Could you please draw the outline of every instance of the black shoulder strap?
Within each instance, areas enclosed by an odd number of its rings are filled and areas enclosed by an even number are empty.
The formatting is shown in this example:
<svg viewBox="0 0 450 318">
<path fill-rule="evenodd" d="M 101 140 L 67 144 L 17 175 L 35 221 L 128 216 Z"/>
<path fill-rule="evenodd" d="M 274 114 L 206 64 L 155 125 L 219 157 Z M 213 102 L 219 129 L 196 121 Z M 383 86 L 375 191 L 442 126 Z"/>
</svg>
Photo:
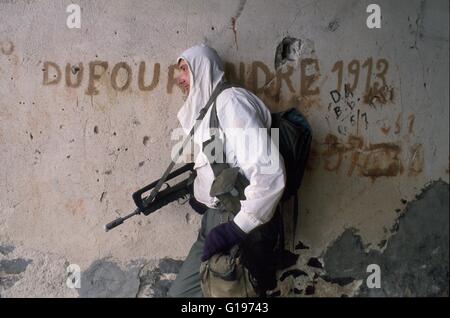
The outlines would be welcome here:
<svg viewBox="0 0 450 318">
<path fill-rule="evenodd" d="M 190 132 L 183 142 L 183 143 L 180 149 L 175 155 L 168 167 L 166 169 L 164 173 L 147 198 L 145 198 L 146 202 L 152 202 L 158 193 L 162 185 L 167 179 L 169 174 L 183 152 L 189 141 L 194 134 L 195 131 L 198 126 L 197 122 L 203 120 L 203 119 L 211 105 L 214 101 L 214 105 L 217 97 L 224 89 L 231 87 L 231 84 L 225 81 L 223 81 L 217 85 L 210 97 L 206 105 L 200 110 L 199 115 Z"/>
<path fill-rule="evenodd" d="M 215 158 L 210 158 L 208 154 L 207 154 L 209 162 L 211 163 L 211 167 L 215 177 L 226 167 L 229 165 L 226 162 L 226 155 L 223 150 L 225 150 L 226 140 L 221 141 L 220 139 L 216 140 L 216 135 L 220 127 L 219 121 L 217 113 L 216 102 L 216 98 L 220 93 L 218 93 L 213 102 L 210 114 L 210 122 L 209 126 L 210 130 L 210 137 L 208 140 L 204 141 L 202 145 L 202 149 L 204 149 L 211 143 L 215 143 L 220 142 L 221 144 L 220 148 L 222 149 L 222 157 L 220 163 L 216 163 Z M 221 86 L 221 92 L 227 88 L 236 87 L 237 85 L 232 84 L 229 82 L 223 82 Z M 211 155 L 215 156 L 215 149 L 212 149 Z"/>
<path fill-rule="evenodd" d="M 216 101 L 217 95 L 213 103 L 210 116 L 210 128 L 218 128 L 220 127 L 219 122 L 218 115 L 217 117 Z M 222 88 L 221 92 L 226 89 L 228 88 L 235 87 L 239 87 L 236 85 L 232 84 L 228 82 L 225 82 L 223 85 L 223 90 Z"/>
<path fill-rule="evenodd" d="M 216 101 L 214 101 L 211 111 L 210 118 L 210 129 L 213 128 L 219 128 L 219 118 L 218 120 L 216 105 Z"/>
</svg>

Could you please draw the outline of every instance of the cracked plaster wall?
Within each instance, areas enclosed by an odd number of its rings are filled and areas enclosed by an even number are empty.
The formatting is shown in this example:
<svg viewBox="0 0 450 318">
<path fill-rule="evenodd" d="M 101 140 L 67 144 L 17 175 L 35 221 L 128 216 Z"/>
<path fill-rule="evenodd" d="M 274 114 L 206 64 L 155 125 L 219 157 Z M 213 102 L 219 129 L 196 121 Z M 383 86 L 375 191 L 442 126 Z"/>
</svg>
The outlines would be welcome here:
<svg viewBox="0 0 450 318">
<path fill-rule="evenodd" d="M 448 1 L 377 1 L 382 10 L 382 28 L 371 30 L 365 26 L 367 1 L 75 1 L 82 7 L 82 29 L 65 28 L 66 8 L 72 1 L 0 1 L 0 296 L 90 297 L 101 296 L 164 296 L 197 234 L 201 219 L 186 206 L 171 204 L 149 217 L 137 217 L 107 234 L 102 225 L 134 209 L 130 193 L 160 176 L 168 163 L 171 147 L 170 132 L 177 127 L 176 113 L 184 100 L 173 82 L 173 65 L 182 50 L 203 41 L 216 48 L 225 61 L 229 78 L 258 94 L 274 112 L 295 106 L 304 113 L 313 128 L 313 147 L 300 195 L 301 214 L 295 239 L 288 235 L 287 245 L 300 254 L 297 266 L 280 275 L 279 295 L 319 296 L 392 295 L 448 295 L 448 286 L 441 281 L 448 273 L 448 212 L 443 212 L 448 205 L 448 68 Z M 385 283 L 381 289 L 368 291 L 364 284 L 364 265 L 373 260 L 380 262 Z M 83 273 L 81 290 L 66 288 L 66 266 L 79 263 Z M 421 237 L 408 229 L 419 229 L 429 214 L 435 216 Z M 404 267 L 391 273 L 395 254 Z M 418 266 L 432 266 L 419 274 L 409 270 Z M 417 256 L 435 253 L 427 264 Z M 349 276 L 341 273 L 347 264 L 351 269 Z M 340 260 L 347 255 L 351 256 L 348 264 Z M 391 286 L 394 280 L 403 281 L 397 287 Z M 422 244 L 422 238 L 434 238 Z"/>
</svg>

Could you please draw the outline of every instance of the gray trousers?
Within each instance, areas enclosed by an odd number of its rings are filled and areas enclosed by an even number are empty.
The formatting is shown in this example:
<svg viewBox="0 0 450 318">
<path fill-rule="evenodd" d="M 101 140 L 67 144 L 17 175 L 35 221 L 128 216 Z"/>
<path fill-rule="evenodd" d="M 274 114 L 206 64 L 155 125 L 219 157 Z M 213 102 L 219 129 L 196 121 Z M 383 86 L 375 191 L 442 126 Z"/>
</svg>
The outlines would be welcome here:
<svg viewBox="0 0 450 318">
<path fill-rule="evenodd" d="M 228 222 L 233 219 L 233 215 L 227 212 L 223 212 L 218 209 L 214 209 L 210 208 L 203 214 L 201 226 L 197 239 L 191 248 L 189 253 L 182 266 L 175 280 L 172 284 L 168 292 L 168 297 L 203 297 L 200 282 L 200 270 L 201 260 L 205 239 L 211 229 L 222 223 Z"/>
</svg>

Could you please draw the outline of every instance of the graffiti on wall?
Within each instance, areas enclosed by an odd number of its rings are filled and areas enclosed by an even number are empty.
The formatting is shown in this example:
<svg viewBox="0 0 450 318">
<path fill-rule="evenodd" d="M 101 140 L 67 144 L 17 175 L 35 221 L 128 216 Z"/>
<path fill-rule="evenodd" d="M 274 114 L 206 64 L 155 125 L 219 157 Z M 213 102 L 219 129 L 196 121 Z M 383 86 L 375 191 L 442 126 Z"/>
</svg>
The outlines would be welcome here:
<svg viewBox="0 0 450 318">
<path fill-rule="evenodd" d="M 327 74 L 323 76 L 319 60 L 315 58 L 304 58 L 299 60 L 299 67 L 295 68 L 291 65 L 286 65 L 279 67 L 274 71 L 267 65 L 259 60 L 248 64 L 242 62 L 236 63 L 225 63 L 225 74 L 231 82 L 246 88 L 260 97 L 273 112 L 293 106 L 299 107 L 305 113 L 314 108 L 319 108 L 322 103 L 320 99 L 323 84 L 326 79 L 335 80 L 335 84 L 331 83 L 335 89 L 330 92 L 331 101 L 328 105 L 328 110 L 334 112 L 337 120 L 349 120 L 351 125 L 362 123 L 367 130 L 368 114 L 359 110 L 355 105 L 361 103 L 374 107 L 394 101 L 394 89 L 389 86 L 387 81 L 389 66 L 389 62 L 384 58 L 377 59 L 370 57 L 364 60 L 353 59 L 348 64 L 341 60 L 335 62 Z M 117 92 L 123 92 L 136 87 L 138 92 L 149 93 L 164 85 L 167 94 L 172 94 L 177 85 L 176 81 L 177 63 L 167 66 L 167 82 L 162 84 L 161 63 L 155 63 L 151 66 L 143 61 L 132 65 L 126 62 L 121 62 L 113 64 L 102 60 L 89 61 L 86 65 L 81 62 L 76 64 L 68 63 L 61 65 L 51 61 L 44 61 L 42 69 L 42 84 L 46 86 L 59 85 L 64 85 L 68 88 L 79 89 L 84 82 L 84 93 L 91 96 L 98 95 L 103 85 L 108 85 Z M 341 124 L 338 129 L 340 133 L 347 135 L 345 125 Z M 360 96 L 356 99 L 357 91 Z"/>
<path fill-rule="evenodd" d="M 79 88 L 85 76 L 87 80 L 87 87 L 85 91 L 86 95 L 95 95 L 99 93 L 96 84 L 102 76 L 109 76 L 108 81 L 115 90 L 123 91 L 129 88 L 136 73 L 137 77 L 137 86 L 139 90 L 144 92 L 151 91 L 157 87 L 161 80 L 161 64 L 155 62 L 151 70 L 144 61 L 139 62 L 137 73 L 128 62 L 120 62 L 113 65 L 106 61 L 96 60 L 89 62 L 86 67 L 82 62 L 76 64 L 67 63 L 63 66 L 51 61 L 45 61 L 43 65 L 43 85 L 55 85 L 61 82 L 64 74 L 64 84 L 71 88 Z M 262 93 L 268 97 L 276 99 L 282 85 L 285 85 L 290 93 L 302 97 L 320 95 L 320 88 L 316 85 L 321 75 L 319 61 L 313 58 L 305 58 L 300 60 L 299 65 L 298 87 L 294 84 L 293 77 L 296 76 L 294 66 L 288 65 L 283 68 L 279 68 L 274 72 L 264 63 L 260 61 L 255 61 L 247 65 L 243 62 L 237 63 L 238 67 L 233 63 L 225 63 L 225 72 L 230 81 L 245 87 L 258 95 Z M 342 61 L 337 61 L 330 72 L 336 73 L 336 91 L 341 91 L 344 76 L 353 75 L 353 80 L 347 89 L 353 93 L 362 82 L 362 70 L 367 69 L 366 75 L 364 101 L 370 103 L 375 99 L 385 99 L 384 90 L 387 86 L 386 79 L 389 63 L 383 58 L 373 62 L 373 58 L 369 58 L 361 64 L 358 60 L 352 60 L 348 65 L 348 74 L 344 74 L 344 65 Z M 175 63 L 167 67 L 167 75 L 166 92 L 170 95 L 177 84 L 175 80 L 175 73 L 178 67 Z M 372 83 L 371 79 L 373 75 L 377 80 Z M 146 78 L 151 76 L 151 80 Z"/>
<path fill-rule="evenodd" d="M 132 68 L 128 63 L 122 62 L 112 65 L 106 61 L 96 60 L 89 62 L 86 67 L 82 62 L 75 64 L 67 63 L 63 66 L 51 61 L 45 61 L 42 68 L 43 76 L 42 84 L 46 86 L 52 85 L 56 85 L 63 82 L 66 87 L 73 88 L 80 88 L 85 76 L 87 79 L 87 87 L 84 94 L 91 95 L 99 95 L 99 90 L 96 86 L 102 76 L 108 76 L 108 81 L 115 90 L 119 91 L 123 91 L 129 88 L 134 75 Z M 305 59 L 301 62 L 302 70 L 300 80 L 301 86 L 297 91 L 292 84 L 291 77 L 293 74 L 293 68 L 289 67 L 286 72 L 277 71 L 274 75 L 267 65 L 259 61 L 255 61 L 249 65 L 250 70 L 248 78 L 245 78 L 246 72 L 246 66 L 243 62 L 239 63 L 239 72 L 237 72 L 233 63 L 225 63 L 225 72 L 230 81 L 241 85 L 258 94 L 268 92 L 267 85 L 259 86 L 261 72 L 265 77 L 265 82 L 269 82 L 274 84 L 273 86 L 279 89 L 283 81 L 287 85 L 291 92 L 304 96 L 317 95 L 321 92 L 318 88 L 311 88 L 314 81 L 318 78 L 317 74 L 308 75 L 305 70 L 310 64 L 318 65 L 317 60 L 309 59 Z M 139 90 L 144 92 L 151 91 L 157 87 L 161 80 L 161 63 L 154 63 L 152 70 L 151 80 L 147 79 L 147 67 L 146 63 L 142 61 L 139 65 L 137 72 L 137 86 Z M 167 66 L 167 78 L 166 91 L 169 95 L 173 93 L 173 88 L 177 86 L 175 78 L 175 73 L 178 68 L 176 64 Z M 118 73 L 122 73 L 120 77 Z"/>
<path fill-rule="evenodd" d="M 410 146 L 404 146 L 399 142 L 372 143 L 368 142 L 362 137 L 353 135 L 349 135 L 345 140 L 333 134 L 327 134 L 322 142 L 314 141 L 312 147 L 310 156 L 307 167 L 308 170 L 313 170 L 321 168 L 329 172 L 343 172 L 349 177 L 355 175 L 365 177 L 369 177 L 373 181 L 379 177 L 393 177 L 405 174 L 408 176 L 415 176 L 423 171 L 424 163 L 424 152 L 423 145 L 417 143 Z"/>
<path fill-rule="evenodd" d="M 333 129 L 320 141 L 314 139 L 308 168 L 310 170 L 321 168 L 328 172 L 341 172 L 350 177 L 355 175 L 374 179 L 380 177 L 390 177 L 402 175 L 414 176 L 422 172 L 424 163 L 424 152 L 422 144 L 404 145 L 400 142 L 369 143 L 366 137 L 361 136 L 361 131 L 370 129 L 369 110 L 376 110 L 394 100 L 394 90 L 388 83 L 389 62 L 385 59 L 369 57 L 365 59 L 354 59 L 347 62 L 341 60 L 334 62 L 325 78 L 336 81 L 330 86 L 335 88 L 325 94 L 329 98 L 324 116 L 328 124 L 332 121 L 337 124 L 337 130 Z M 122 93 L 134 85 L 141 92 L 152 92 L 162 85 L 161 63 L 150 65 L 143 61 L 132 65 L 126 62 L 110 63 L 99 59 L 86 63 L 67 63 L 60 65 L 51 61 L 44 61 L 42 69 L 42 84 L 46 86 L 59 85 L 78 90 L 83 86 L 83 93 L 91 96 L 100 94 L 103 85 L 109 85 L 115 90 Z M 308 98 L 319 96 L 323 91 L 322 84 L 319 80 L 323 75 L 319 61 L 314 58 L 300 59 L 298 70 L 289 64 L 274 71 L 262 61 L 255 61 L 249 64 L 243 63 L 225 63 L 225 72 L 229 80 L 250 90 L 264 100 L 272 110 L 277 109 L 281 103 L 305 102 Z M 406 123 L 402 123 L 403 116 L 400 112 L 392 125 L 383 124 L 379 129 L 385 135 L 391 134 L 398 135 L 403 131 L 408 134 L 412 133 L 415 119 L 414 114 L 409 114 Z M 167 67 L 167 81 L 163 87 L 167 94 L 172 94 L 177 85 L 175 78 L 178 66 L 174 64 Z M 0 42 L 0 53 L 11 54 L 14 49 L 12 42 Z M 292 97 L 283 100 L 280 96 L 283 87 Z"/>
</svg>

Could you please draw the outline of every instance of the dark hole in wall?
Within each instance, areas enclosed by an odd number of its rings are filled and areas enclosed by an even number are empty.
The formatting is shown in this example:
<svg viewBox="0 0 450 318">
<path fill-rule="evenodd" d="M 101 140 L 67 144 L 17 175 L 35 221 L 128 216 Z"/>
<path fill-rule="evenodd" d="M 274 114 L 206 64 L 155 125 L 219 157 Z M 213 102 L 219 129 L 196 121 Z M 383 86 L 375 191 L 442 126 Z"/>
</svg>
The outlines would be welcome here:
<svg viewBox="0 0 450 318">
<path fill-rule="evenodd" d="M 276 48 L 275 59 L 274 63 L 275 69 L 277 69 L 289 61 L 294 61 L 300 57 L 300 51 L 302 40 L 291 37 L 285 37 Z"/>
</svg>

